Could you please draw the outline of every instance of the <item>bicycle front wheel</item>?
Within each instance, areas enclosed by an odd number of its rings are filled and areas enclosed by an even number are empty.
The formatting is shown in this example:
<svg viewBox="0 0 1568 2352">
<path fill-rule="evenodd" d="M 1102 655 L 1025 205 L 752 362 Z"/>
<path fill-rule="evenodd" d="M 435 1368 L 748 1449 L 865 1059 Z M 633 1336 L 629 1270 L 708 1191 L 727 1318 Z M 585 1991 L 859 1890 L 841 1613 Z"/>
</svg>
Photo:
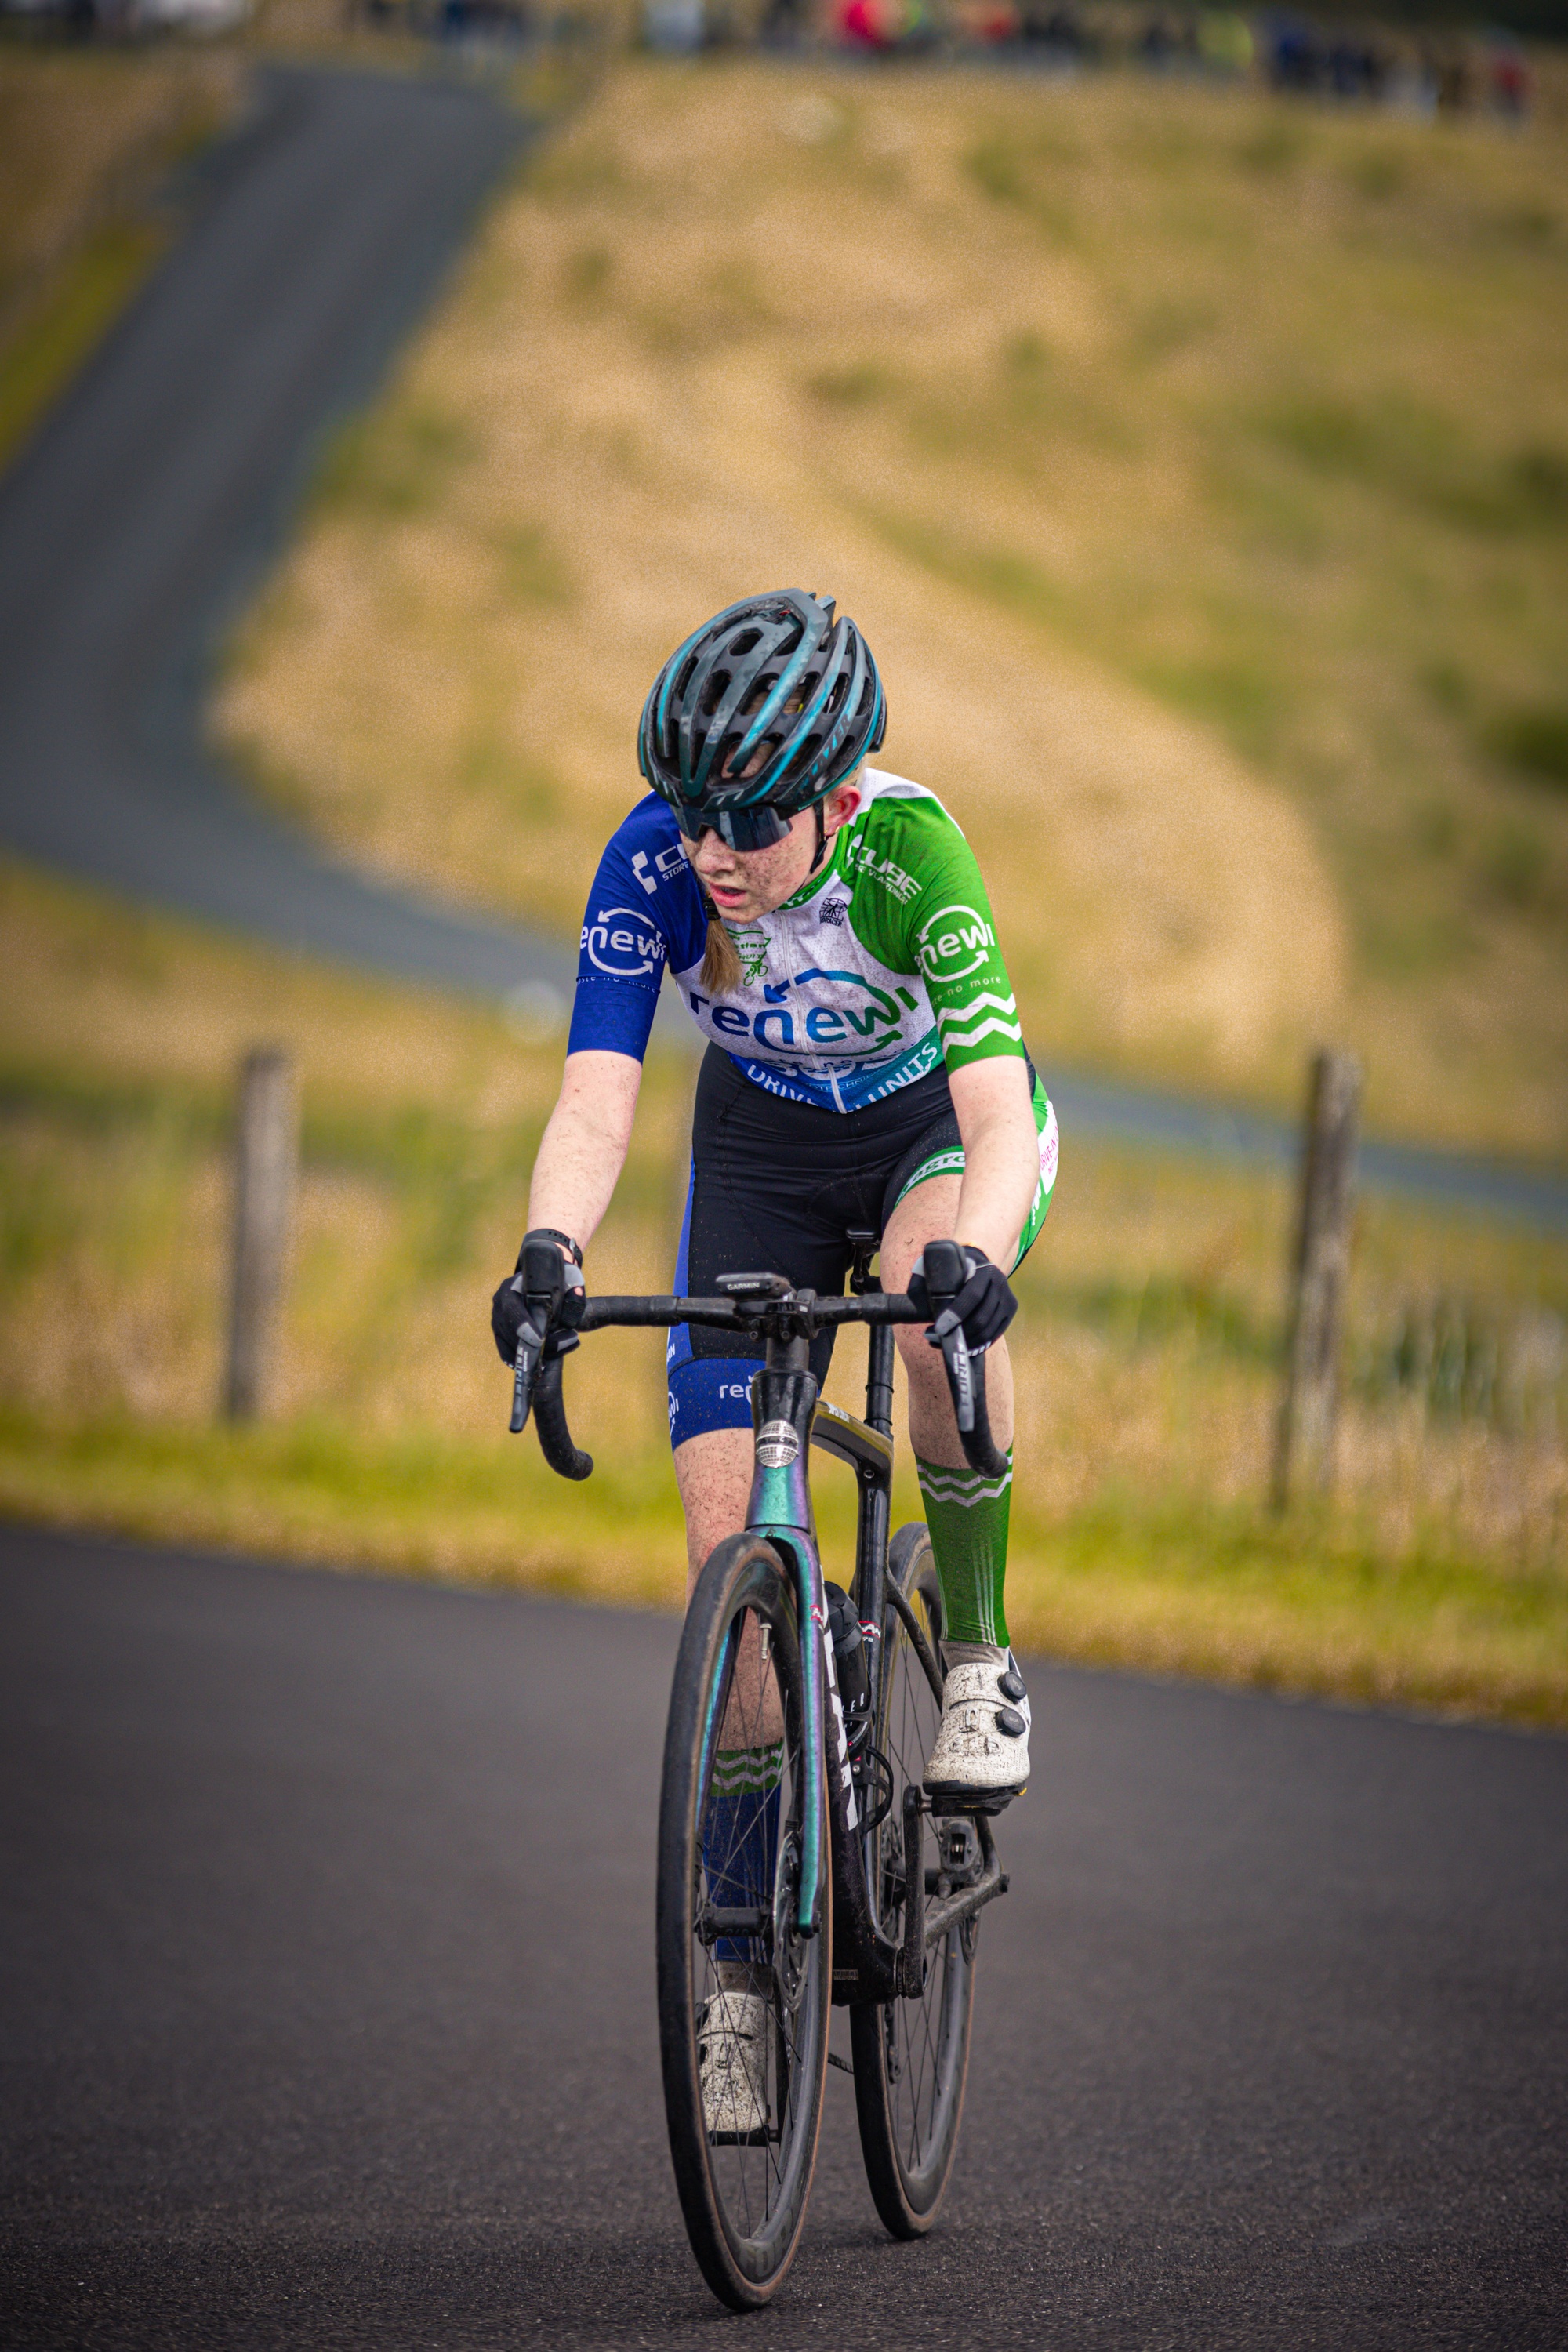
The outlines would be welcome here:
<svg viewBox="0 0 1568 2352">
<path fill-rule="evenodd" d="M 912 2240 L 931 2229 L 949 2181 L 962 2113 L 968 2061 L 977 1920 L 956 1927 L 928 1955 L 923 1988 L 919 1997 L 851 2008 L 850 2019 L 858 2121 L 868 2180 L 879 2214 L 893 2236 Z M 918 1523 L 900 1529 L 889 1549 L 888 1573 L 923 1634 L 939 1677 L 933 1684 L 902 1614 L 889 1601 L 884 1620 L 881 1685 L 873 1739 L 892 1770 L 891 1804 L 867 1841 L 867 1881 L 879 1924 L 894 1943 L 902 1941 L 906 1904 L 927 1902 L 924 1881 L 911 1886 L 903 1848 L 902 1811 L 905 1786 L 919 1786 L 941 1722 L 940 1648 L 942 1622 L 940 1584 L 927 1529 Z"/>
<path fill-rule="evenodd" d="M 766 2304 L 783 2281 L 797 2247 L 815 2165 L 826 2065 L 832 1921 L 827 1819 L 820 1794 L 815 1836 L 808 1839 L 803 1662 L 795 1585 L 776 1550 L 760 1538 L 743 1534 L 719 1545 L 702 1571 L 689 1608 L 674 1675 L 665 1754 L 658 1843 L 658 1969 L 662 2067 L 672 2159 L 688 2235 L 703 2274 L 718 2297 L 737 2311 Z M 816 1932 L 802 1937 L 797 1927 L 800 1885 L 814 1858 L 818 1883 Z"/>
</svg>

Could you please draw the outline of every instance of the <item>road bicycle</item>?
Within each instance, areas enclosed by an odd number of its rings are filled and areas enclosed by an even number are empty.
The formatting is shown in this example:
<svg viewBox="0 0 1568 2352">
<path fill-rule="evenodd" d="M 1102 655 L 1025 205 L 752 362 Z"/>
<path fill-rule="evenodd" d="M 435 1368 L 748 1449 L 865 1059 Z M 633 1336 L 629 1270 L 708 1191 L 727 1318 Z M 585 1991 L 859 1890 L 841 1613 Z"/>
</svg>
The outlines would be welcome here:
<svg viewBox="0 0 1568 2352">
<path fill-rule="evenodd" d="M 870 1270 L 878 1236 L 855 1232 L 848 1296 L 822 1297 L 771 1273 L 721 1276 L 713 1298 L 561 1295 L 562 1262 L 552 1242 L 527 1245 L 521 1272 L 531 1326 L 518 1349 L 512 1429 L 532 1416 L 547 1462 L 574 1480 L 594 1467 L 571 1439 L 563 1398 L 562 1360 L 587 1332 L 613 1326 L 700 1325 L 752 1335 L 766 1361 L 752 1381 L 755 1467 L 745 1529 L 717 1546 L 694 1587 L 675 1665 L 664 1759 L 658 1851 L 657 1963 L 662 2068 L 671 2153 L 688 2235 L 705 2279 L 736 2310 L 767 2304 L 790 2269 L 805 2221 L 821 2119 L 832 2005 L 847 2005 L 859 2136 L 878 2214 L 897 2238 L 916 2239 L 931 2227 L 952 2172 L 964 2094 L 980 1911 L 1006 1888 L 985 1811 L 933 1806 L 921 1785 L 942 1708 L 942 1601 L 926 1527 L 909 1524 L 890 1539 L 894 1324 L 936 1318 L 964 1279 L 956 1244 L 927 1247 L 928 1309 L 882 1291 Z M 807 1474 L 811 1445 L 849 1465 L 859 1485 L 856 1567 L 848 1591 L 824 1579 Z M 821 1400 L 809 1366 L 809 1340 L 824 1326 L 869 1327 L 865 1421 Z M 941 1342 L 960 1433 L 970 1463 L 994 1476 L 1005 1468 L 988 1429 L 983 1360 L 954 1330 Z M 750 2045 L 750 2104 L 705 2121 L 703 2065 L 740 2024 Z"/>
</svg>

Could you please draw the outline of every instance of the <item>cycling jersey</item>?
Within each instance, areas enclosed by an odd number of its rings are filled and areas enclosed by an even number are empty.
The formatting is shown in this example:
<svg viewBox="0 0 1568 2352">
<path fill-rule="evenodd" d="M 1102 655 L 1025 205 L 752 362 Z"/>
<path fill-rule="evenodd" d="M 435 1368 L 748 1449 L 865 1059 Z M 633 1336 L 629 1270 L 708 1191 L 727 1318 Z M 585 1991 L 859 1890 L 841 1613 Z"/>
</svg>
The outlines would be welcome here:
<svg viewBox="0 0 1568 2352">
<path fill-rule="evenodd" d="M 842 1114 L 863 1108 L 934 1071 L 999 1055 L 1025 1056 L 1020 1022 L 977 864 L 959 827 L 934 794 L 910 781 L 866 768 L 858 814 L 835 835 L 826 865 L 782 908 L 731 930 L 743 967 L 741 987 L 716 1002 L 700 985 L 708 929 L 702 895 L 669 807 L 651 793 L 634 808 L 606 846 L 585 912 L 569 1051 L 607 1049 L 642 1059 L 667 965 L 700 1033 L 729 1055 L 744 1076 L 767 1092 Z"/>
<path fill-rule="evenodd" d="M 915 782 L 866 768 L 860 808 L 836 835 L 825 865 L 784 906 L 746 925 L 727 926 L 742 958 L 741 986 L 717 1002 L 700 988 L 709 923 L 701 890 L 668 805 L 651 793 L 630 812 L 604 851 L 584 919 L 569 1051 L 606 1050 L 643 1058 L 667 967 L 710 1048 L 698 1090 L 690 1184 L 675 1287 L 710 1287 L 718 1273 L 754 1262 L 825 1292 L 841 1289 L 853 1225 L 881 1231 L 903 1193 L 934 1176 L 962 1173 L 965 1157 L 946 1081 L 953 1068 L 1004 1055 L 1028 1063 L 1015 1001 L 974 855 L 941 801 Z M 754 1337 L 681 1328 L 670 1332 L 668 1363 L 671 1439 L 676 1444 L 714 1429 L 749 1426 Z M 1046 1090 L 1030 1070 L 1041 1173 L 1016 1257 L 1032 1245 L 1048 1207 L 1057 1170 L 1058 1128 Z M 832 1331 L 813 1348 L 814 1370 L 825 1377 Z"/>
</svg>

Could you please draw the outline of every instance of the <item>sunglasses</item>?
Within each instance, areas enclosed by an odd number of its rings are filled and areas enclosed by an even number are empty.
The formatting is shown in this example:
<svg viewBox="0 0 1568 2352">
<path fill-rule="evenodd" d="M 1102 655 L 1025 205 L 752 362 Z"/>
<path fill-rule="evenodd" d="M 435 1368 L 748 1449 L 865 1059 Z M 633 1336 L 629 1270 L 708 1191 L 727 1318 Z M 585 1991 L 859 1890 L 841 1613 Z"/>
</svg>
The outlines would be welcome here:
<svg viewBox="0 0 1568 2352">
<path fill-rule="evenodd" d="M 706 832 L 713 831 L 731 848 L 740 854 L 770 847 L 784 838 L 791 829 L 791 819 L 765 803 L 700 817 L 700 812 L 676 809 L 678 826 L 685 838 L 695 845 Z"/>
</svg>

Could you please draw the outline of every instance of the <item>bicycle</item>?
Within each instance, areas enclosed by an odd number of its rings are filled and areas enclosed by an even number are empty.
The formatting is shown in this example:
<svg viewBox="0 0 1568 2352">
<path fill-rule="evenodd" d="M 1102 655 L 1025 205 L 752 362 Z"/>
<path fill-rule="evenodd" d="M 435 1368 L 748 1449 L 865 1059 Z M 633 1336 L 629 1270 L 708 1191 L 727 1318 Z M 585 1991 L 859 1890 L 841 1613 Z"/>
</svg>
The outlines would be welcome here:
<svg viewBox="0 0 1568 2352">
<path fill-rule="evenodd" d="M 721 1276 L 716 1298 L 561 1296 L 560 1255 L 549 1242 L 525 1249 L 522 1281 L 539 1345 L 519 1342 L 511 1427 L 521 1431 L 531 1412 L 545 1458 L 560 1475 L 581 1480 L 594 1465 L 574 1444 L 565 1417 L 561 1361 L 586 1332 L 613 1326 L 700 1325 L 753 1334 L 766 1360 L 752 1381 L 755 1469 L 745 1529 L 714 1549 L 689 1604 L 673 1679 L 663 1769 L 658 1850 L 657 1954 L 662 2070 L 672 2158 L 689 2239 L 708 2284 L 734 2310 L 771 2301 L 797 2252 L 814 2169 L 827 2065 L 829 2007 L 847 2004 L 858 2131 L 876 2210 L 893 2236 L 914 2240 L 931 2228 L 952 2172 L 966 2080 L 979 1912 L 1007 1888 L 984 1810 L 933 1808 L 921 1783 L 942 1710 L 942 1601 L 929 1535 L 917 1522 L 890 1539 L 894 1325 L 938 1317 L 964 1278 L 956 1244 L 927 1247 L 928 1310 L 882 1292 L 870 1269 L 878 1236 L 855 1232 L 848 1296 L 821 1297 L 770 1273 Z M 734 1979 L 756 1988 L 763 2046 L 752 2123 L 710 2131 L 703 2117 L 702 2048 L 739 2016 Z M 811 1444 L 851 1466 L 859 1487 L 854 1597 L 824 1580 L 807 1475 Z M 809 1339 L 826 1324 L 869 1327 L 865 1421 L 821 1400 L 808 1362 Z M 942 1343 L 960 1435 L 972 1465 L 995 1476 L 1006 1466 L 989 1435 L 983 1361 L 954 1330 Z M 771 1885 L 759 1883 L 758 1854 L 772 1850 Z M 925 1862 L 926 1813 L 934 1828 L 935 1864 Z"/>
</svg>

